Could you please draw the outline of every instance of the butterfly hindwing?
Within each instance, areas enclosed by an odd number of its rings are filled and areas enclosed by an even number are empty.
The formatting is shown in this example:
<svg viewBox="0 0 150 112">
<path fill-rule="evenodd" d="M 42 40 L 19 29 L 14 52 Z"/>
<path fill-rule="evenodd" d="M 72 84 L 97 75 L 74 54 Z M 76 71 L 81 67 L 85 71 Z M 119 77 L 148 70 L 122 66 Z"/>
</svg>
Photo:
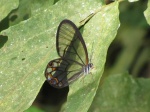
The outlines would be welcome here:
<svg viewBox="0 0 150 112">
<path fill-rule="evenodd" d="M 45 76 L 47 80 L 50 84 L 51 85 L 54 87 L 59 88 L 65 87 L 67 86 L 74 81 L 75 81 L 75 79 L 79 76 L 81 72 L 82 66 L 75 62 L 71 60 L 67 60 L 59 58 L 60 59 L 56 59 L 49 62 L 45 71 Z"/>
</svg>

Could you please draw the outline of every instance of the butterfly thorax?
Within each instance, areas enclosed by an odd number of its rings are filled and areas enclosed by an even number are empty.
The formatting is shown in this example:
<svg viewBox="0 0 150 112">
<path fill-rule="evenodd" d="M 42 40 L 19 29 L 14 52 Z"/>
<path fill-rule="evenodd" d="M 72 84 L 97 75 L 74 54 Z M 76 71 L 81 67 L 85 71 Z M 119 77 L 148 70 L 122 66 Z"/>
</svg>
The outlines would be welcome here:
<svg viewBox="0 0 150 112">
<path fill-rule="evenodd" d="M 93 68 L 93 64 L 91 63 L 88 64 L 84 66 L 83 67 L 83 71 L 84 75 L 88 75 L 89 74 L 91 69 Z"/>
</svg>

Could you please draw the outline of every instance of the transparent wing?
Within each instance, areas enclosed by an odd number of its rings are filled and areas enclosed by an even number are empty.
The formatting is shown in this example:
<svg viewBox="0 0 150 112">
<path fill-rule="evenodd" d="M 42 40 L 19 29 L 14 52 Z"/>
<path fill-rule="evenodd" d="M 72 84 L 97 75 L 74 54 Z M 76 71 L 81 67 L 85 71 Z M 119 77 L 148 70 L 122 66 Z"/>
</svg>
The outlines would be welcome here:
<svg viewBox="0 0 150 112">
<path fill-rule="evenodd" d="M 88 63 L 88 55 L 86 46 L 84 41 L 80 32 L 74 23 L 69 20 L 63 20 L 60 24 L 57 31 L 56 40 L 56 47 L 58 54 L 61 58 L 64 58 L 76 61 L 81 64 L 83 65 L 87 65 Z"/>
<path fill-rule="evenodd" d="M 76 62 L 71 60 L 67 60 L 59 58 L 60 59 L 56 59 L 49 62 L 45 71 L 45 76 L 50 85 L 56 88 L 62 88 L 67 86 L 71 83 L 73 82 L 80 77 L 81 74 L 82 76 L 82 65 L 81 65 Z"/>
<path fill-rule="evenodd" d="M 68 86 L 69 84 L 73 82 L 77 79 L 82 75 L 83 75 L 83 67 L 86 65 L 88 65 L 88 55 L 86 46 L 84 41 L 78 29 L 75 25 L 74 23 L 73 23 L 69 20 L 63 20 L 60 24 L 57 31 L 56 40 L 56 47 L 58 54 L 61 57 L 58 59 L 56 59 L 49 62 L 45 71 L 45 76 L 47 80 L 50 84 L 51 85 L 56 88 L 62 88 Z"/>
</svg>

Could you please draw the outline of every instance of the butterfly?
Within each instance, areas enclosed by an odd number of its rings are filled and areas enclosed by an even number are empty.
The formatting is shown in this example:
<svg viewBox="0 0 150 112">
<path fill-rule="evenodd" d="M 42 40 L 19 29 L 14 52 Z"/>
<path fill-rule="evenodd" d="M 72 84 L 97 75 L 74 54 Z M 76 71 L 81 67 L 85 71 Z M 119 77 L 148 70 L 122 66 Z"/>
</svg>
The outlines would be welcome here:
<svg viewBox="0 0 150 112">
<path fill-rule="evenodd" d="M 75 24 L 71 21 L 66 19 L 59 24 L 57 31 L 56 38 L 56 49 L 58 54 L 60 58 L 56 59 L 53 60 L 48 63 L 46 68 L 45 71 L 45 76 L 50 85 L 56 88 L 62 88 L 67 86 L 72 83 L 79 78 L 84 75 L 85 75 L 89 74 L 91 69 L 92 69 L 93 65 L 92 63 L 89 63 L 88 53 L 87 48 L 84 41 L 82 36 L 79 30 Z"/>
</svg>

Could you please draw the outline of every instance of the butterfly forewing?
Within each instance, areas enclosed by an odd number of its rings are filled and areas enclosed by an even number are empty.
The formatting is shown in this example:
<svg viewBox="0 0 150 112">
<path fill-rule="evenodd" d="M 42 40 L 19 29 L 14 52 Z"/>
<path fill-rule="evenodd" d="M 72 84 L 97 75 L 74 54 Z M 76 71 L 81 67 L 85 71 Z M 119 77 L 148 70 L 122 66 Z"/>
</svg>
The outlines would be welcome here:
<svg viewBox="0 0 150 112">
<path fill-rule="evenodd" d="M 75 25 L 74 23 L 73 23 L 69 20 L 63 20 L 58 27 L 56 38 L 56 46 L 57 52 L 60 57 L 60 58 L 53 60 L 49 62 L 45 71 L 45 77 L 46 77 L 48 82 L 54 87 L 58 88 L 62 88 L 73 82 L 81 76 L 83 72 L 83 67 L 88 65 L 88 55 L 86 46 L 84 41 L 78 29 Z"/>
<path fill-rule="evenodd" d="M 71 21 L 67 20 L 63 20 L 60 24 L 57 31 L 56 41 L 56 45 L 57 51 L 60 57 L 67 57 L 67 59 L 71 59 L 72 61 L 72 59 L 76 61 L 85 65 L 88 64 L 88 56 L 87 49 L 85 45 L 85 43 L 80 32 L 76 26 Z"/>
</svg>

